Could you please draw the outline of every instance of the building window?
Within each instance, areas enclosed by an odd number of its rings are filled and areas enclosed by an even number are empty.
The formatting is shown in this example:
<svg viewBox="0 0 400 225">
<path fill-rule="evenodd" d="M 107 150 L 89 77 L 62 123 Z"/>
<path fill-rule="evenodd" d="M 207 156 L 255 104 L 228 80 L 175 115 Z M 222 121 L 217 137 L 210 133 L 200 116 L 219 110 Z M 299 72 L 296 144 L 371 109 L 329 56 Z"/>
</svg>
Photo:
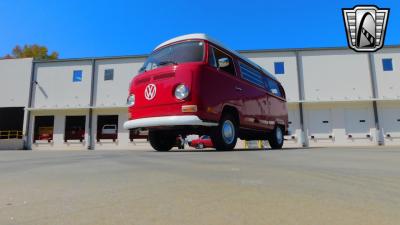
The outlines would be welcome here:
<svg viewBox="0 0 400 225">
<path fill-rule="evenodd" d="M 382 59 L 383 71 L 393 71 L 393 67 L 392 60 L 391 58 L 385 58 L 387 59 Z"/>
<path fill-rule="evenodd" d="M 104 73 L 104 79 L 105 81 L 112 80 L 113 80 L 114 76 L 114 70 L 112 69 L 106 69 Z"/>
<path fill-rule="evenodd" d="M 284 66 L 284 62 L 275 62 L 274 64 L 275 74 L 283 74 L 285 73 Z"/>
<path fill-rule="evenodd" d="M 82 70 L 77 70 L 73 71 L 73 82 L 81 82 L 82 80 Z"/>
</svg>

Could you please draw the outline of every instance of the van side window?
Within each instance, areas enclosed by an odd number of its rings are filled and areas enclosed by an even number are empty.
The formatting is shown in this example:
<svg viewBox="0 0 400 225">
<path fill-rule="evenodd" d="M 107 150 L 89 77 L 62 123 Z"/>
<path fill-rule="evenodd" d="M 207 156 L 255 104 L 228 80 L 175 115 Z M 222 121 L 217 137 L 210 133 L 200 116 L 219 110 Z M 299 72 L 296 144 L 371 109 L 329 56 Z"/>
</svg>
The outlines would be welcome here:
<svg viewBox="0 0 400 225">
<path fill-rule="evenodd" d="M 215 60 L 215 64 L 214 67 L 218 67 L 218 60 L 223 58 L 227 58 L 229 61 L 229 65 L 225 67 L 220 68 L 220 70 L 222 70 L 230 74 L 235 76 L 236 73 L 235 72 L 234 63 L 231 57 L 230 56 L 215 48 L 212 48 L 213 50 Z"/>
<path fill-rule="evenodd" d="M 244 63 L 240 62 L 239 64 L 242 77 L 244 79 L 254 84 L 263 88 L 264 88 L 263 76 L 260 72 Z"/>
<path fill-rule="evenodd" d="M 266 81 L 266 82 L 268 86 L 267 88 L 269 92 L 279 97 L 283 97 L 281 92 L 280 85 L 274 80 L 270 78 L 265 77 Z"/>
<path fill-rule="evenodd" d="M 209 50 L 208 58 L 208 62 L 210 66 L 217 67 L 217 64 L 215 60 L 214 54 L 214 50 L 213 49 L 215 48 L 210 47 Z"/>
</svg>

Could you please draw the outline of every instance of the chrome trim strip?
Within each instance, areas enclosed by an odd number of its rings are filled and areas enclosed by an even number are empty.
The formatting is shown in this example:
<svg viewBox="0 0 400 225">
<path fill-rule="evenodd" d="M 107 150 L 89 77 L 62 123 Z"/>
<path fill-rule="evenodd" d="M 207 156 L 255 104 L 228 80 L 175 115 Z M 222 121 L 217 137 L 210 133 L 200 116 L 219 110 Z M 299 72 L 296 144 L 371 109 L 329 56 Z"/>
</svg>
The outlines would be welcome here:
<svg viewBox="0 0 400 225">
<path fill-rule="evenodd" d="M 140 119 L 130 120 L 124 123 L 124 128 L 127 129 L 143 128 L 148 127 L 171 126 L 182 126 L 186 125 L 193 126 L 217 126 L 218 124 L 219 123 L 206 122 L 202 121 L 198 116 L 190 115 L 186 115 L 188 116 L 172 116 L 154 117 L 144 118 Z"/>
</svg>

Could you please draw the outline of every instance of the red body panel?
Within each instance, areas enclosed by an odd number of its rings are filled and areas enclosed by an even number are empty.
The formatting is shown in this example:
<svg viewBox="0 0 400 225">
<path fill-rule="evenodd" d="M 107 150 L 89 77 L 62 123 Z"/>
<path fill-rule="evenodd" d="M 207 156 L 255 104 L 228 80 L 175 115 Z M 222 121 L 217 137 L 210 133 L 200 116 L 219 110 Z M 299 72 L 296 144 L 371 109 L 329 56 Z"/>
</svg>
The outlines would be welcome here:
<svg viewBox="0 0 400 225">
<path fill-rule="evenodd" d="M 135 77 L 131 82 L 130 93 L 135 95 L 135 105 L 129 108 L 130 120 L 152 117 L 184 115 L 196 115 L 201 119 L 205 121 L 218 122 L 225 106 L 230 106 L 237 109 L 239 116 L 240 128 L 270 131 L 278 124 L 282 125 L 287 130 L 288 115 L 285 99 L 273 95 L 266 90 L 251 83 L 241 78 L 241 76 L 237 57 L 221 48 L 217 47 L 221 50 L 228 54 L 233 58 L 236 71 L 236 77 L 223 71 L 208 65 L 208 54 L 209 44 L 206 40 L 206 52 L 204 62 L 188 63 L 183 63 L 176 65 L 168 65 L 142 73 Z M 184 84 L 188 86 L 190 90 L 190 95 L 184 100 L 178 100 L 174 95 L 175 87 L 180 84 Z M 145 99 L 145 89 L 148 84 L 153 84 L 157 87 L 156 96 L 151 100 Z M 182 112 L 182 105 L 197 105 L 197 112 L 192 112 L 188 113 Z"/>
<path fill-rule="evenodd" d="M 197 104 L 196 86 L 192 81 L 200 72 L 201 63 L 187 63 L 182 65 L 172 66 L 166 66 L 149 71 L 136 76 L 132 82 L 130 93 L 134 93 L 136 101 L 134 106 L 129 109 L 131 119 L 150 117 L 165 116 L 166 114 L 171 115 L 183 115 L 181 107 L 183 105 Z M 191 95 L 184 101 L 176 99 L 174 95 L 174 91 L 177 85 L 184 84 L 188 85 L 191 91 Z M 145 89 L 148 84 L 154 84 L 156 87 L 156 96 L 151 100 L 147 100 L 145 97 Z"/>
</svg>

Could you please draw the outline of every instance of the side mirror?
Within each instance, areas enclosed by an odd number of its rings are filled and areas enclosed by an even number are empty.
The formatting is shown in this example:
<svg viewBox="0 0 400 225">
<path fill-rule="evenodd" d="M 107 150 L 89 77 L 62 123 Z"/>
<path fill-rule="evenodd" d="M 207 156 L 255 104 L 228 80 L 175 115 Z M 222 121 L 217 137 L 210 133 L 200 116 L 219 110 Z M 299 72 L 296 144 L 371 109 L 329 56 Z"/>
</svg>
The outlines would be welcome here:
<svg viewBox="0 0 400 225">
<path fill-rule="evenodd" d="M 222 58 L 218 59 L 218 66 L 219 68 L 223 68 L 229 66 L 230 62 L 229 64 L 229 59 L 227 58 Z"/>
</svg>

